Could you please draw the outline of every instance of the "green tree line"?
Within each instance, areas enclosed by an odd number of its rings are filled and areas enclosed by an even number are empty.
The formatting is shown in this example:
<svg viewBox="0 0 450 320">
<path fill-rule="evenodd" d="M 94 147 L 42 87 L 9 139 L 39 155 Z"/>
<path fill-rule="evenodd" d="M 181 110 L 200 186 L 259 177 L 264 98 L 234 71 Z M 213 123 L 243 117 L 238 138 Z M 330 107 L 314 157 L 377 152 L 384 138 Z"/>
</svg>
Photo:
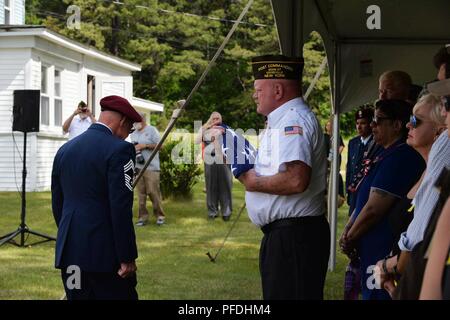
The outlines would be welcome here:
<svg viewBox="0 0 450 320">
<path fill-rule="evenodd" d="M 161 129 L 165 128 L 177 100 L 186 98 L 246 4 L 245 0 L 63 0 L 26 0 L 26 24 L 44 25 L 50 29 L 68 37 L 141 65 L 143 70 L 134 74 L 134 96 L 165 103 L 165 113 L 151 119 Z M 235 128 L 263 128 L 264 118 L 257 114 L 255 105 L 252 99 L 253 80 L 249 60 L 256 55 L 279 53 L 278 37 L 269 0 L 255 0 L 249 11 L 193 99 L 188 109 L 178 121 L 177 127 L 191 129 L 195 120 L 206 120 L 212 111 L 219 111 L 227 124 Z M 304 48 L 305 67 L 302 88 L 306 91 L 325 56 L 324 50 L 319 34 L 313 33 Z M 321 77 L 307 100 L 324 125 L 330 114 L 330 88 L 329 75 L 327 71 Z M 69 29 L 66 24 L 69 15 L 66 11 L 71 4 L 81 8 L 81 29 Z M 344 115 L 342 125 L 344 135 L 350 135 L 353 130 L 353 117 Z"/>
</svg>

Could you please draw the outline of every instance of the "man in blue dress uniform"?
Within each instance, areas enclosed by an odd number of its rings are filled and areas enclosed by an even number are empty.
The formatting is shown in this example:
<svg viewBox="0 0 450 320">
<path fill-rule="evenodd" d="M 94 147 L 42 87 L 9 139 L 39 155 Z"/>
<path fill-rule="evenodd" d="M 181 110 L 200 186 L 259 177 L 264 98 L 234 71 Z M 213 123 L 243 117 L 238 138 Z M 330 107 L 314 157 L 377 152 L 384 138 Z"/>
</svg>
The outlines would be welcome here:
<svg viewBox="0 0 450 320">
<path fill-rule="evenodd" d="M 134 122 L 141 122 L 141 117 L 126 99 L 116 96 L 108 96 L 99 101 L 102 109 L 98 122 L 91 125 L 87 131 L 62 146 L 55 156 L 52 174 L 52 205 L 53 213 L 58 229 L 55 257 L 55 267 L 61 269 L 62 279 L 68 300 L 89 299 L 137 299 L 136 284 L 136 266 L 137 250 L 132 219 L 133 191 L 132 184 L 135 154 L 134 146 L 124 140 L 129 134 Z"/>
<path fill-rule="evenodd" d="M 355 113 L 356 127 L 358 135 L 349 141 L 348 158 L 346 169 L 346 178 L 347 202 L 349 206 L 349 215 L 351 215 L 354 209 L 356 201 L 356 191 L 349 188 L 354 175 L 360 172 L 362 167 L 362 162 L 370 144 L 373 140 L 372 130 L 370 124 L 373 117 L 373 110 L 369 107 L 362 107 Z"/>
</svg>

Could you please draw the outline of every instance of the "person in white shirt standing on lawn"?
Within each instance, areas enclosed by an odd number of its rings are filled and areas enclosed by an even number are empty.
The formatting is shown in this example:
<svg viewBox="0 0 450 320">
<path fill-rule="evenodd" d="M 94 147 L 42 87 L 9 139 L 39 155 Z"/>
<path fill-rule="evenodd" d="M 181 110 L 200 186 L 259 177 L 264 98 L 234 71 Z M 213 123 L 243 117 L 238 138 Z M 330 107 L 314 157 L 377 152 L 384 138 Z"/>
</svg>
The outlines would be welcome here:
<svg viewBox="0 0 450 320">
<path fill-rule="evenodd" d="M 84 101 L 80 101 L 77 108 L 69 118 L 64 122 L 63 127 L 63 133 L 69 133 L 69 140 L 70 140 L 76 137 L 87 130 L 91 124 L 97 122 L 91 111 L 88 107 Z"/>
<path fill-rule="evenodd" d="M 138 192 L 139 209 L 138 210 L 138 219 L 137 226 L 143 226 L 148 223 L 149 215 L 146 205 L 147 196 L 149 196 L 152 202 L 153 208 L 153 212 L 156 218 L 156 225 L 163 225 L 165 222 L 165 216 L 162 205 L 160 186 L 160 170 L 159 151 L 153 159 L 136 185 Z M 146 123 L 145 113 L 139 111 L 142 121 L 134 125 L 136 130 L 130 135 L 131 141 L 135 146 L 136 152 L 136 172 L 142 170 L 147 160 L 149 159 L 152 152 L 160 140 L 160 135 L 156 128 Z"/>
<path fill-rule="evenodd" d="M 255 92 L 253 97 L 257 105 L 257 112 L 268 117 L 268 126 L 262 137 L 254 168 L 241 175 L 239 179 L 246 187 L 246 204 L 250 219 L 261 228 L 264 234 L 260 250 L 260 269 L 262 281 L 263 296 L 264 300 L 281 299 L 323 299 L 323 292 L 330 249 L 330 228 L 325 216 L 326 154 L 322 129 L 316 117 L 302 98 L 301 87 L 301 80 L 304 62 L 302 58 L 293 58 L 280 55 L 254 57 L 252 64 L 255 80 L 254 84 Z"/>
</svg>

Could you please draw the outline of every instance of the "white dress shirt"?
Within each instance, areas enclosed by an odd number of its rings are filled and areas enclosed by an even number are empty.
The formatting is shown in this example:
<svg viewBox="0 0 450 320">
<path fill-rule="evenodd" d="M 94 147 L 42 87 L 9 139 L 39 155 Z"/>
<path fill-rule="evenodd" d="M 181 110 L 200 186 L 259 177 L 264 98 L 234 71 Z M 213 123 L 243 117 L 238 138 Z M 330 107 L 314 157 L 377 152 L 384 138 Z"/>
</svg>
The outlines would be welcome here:
<svg viewBox="0 0 450 320">
<path fill-rule="evenodd" d="M 302 193 L 290 195 L 275 195 L 258 192 L 246 192 L 246 200 L 247 208 L 251 221 L 258 226 L 263 226 L 273 221 L 286 218 L 323 215 L 325 211 L 325 203 L 324 192 L 326 184 L 326 156 L 323 133 L 317 118 L 301 98 L 294 98 L 276 109 L 268 115 L 268 126 L 262 135 L 254 169 L 259 176 L 271 176 L 286 170 L 285 163 L 300 160 L 312 169 L 310 183 L 306 190 Z"/>
<path fill-rule="evenodd" d="M 450 167 L 450 140 L 446 129 L 437 139 L 432 146 L 429 156 L 425 175 L 418 190 L 413 200 L 415 206 L 414 213 L 414 217 L 412 221 L 409 225 L 407 231 L 402 234 L 398 243 L 399 247 L 402 251 L 412 251 L 417 244 L 424 239 L 423 237 L 431 216 L 439 198 L 439 192 L 435 186 L 435 184 L 444 167 Z"/>
<path fill-rule="evenodd" d="M 76 115 L 72 120 L 72 121 L 68 130 L 69 136 L 69 140 L 73 139 L 74 138 L 84 132 L 89 128 L 92 123 L 92 121 L 89 116 L 84 119 L 81 119 L 79 115 Z"/>
</svg>

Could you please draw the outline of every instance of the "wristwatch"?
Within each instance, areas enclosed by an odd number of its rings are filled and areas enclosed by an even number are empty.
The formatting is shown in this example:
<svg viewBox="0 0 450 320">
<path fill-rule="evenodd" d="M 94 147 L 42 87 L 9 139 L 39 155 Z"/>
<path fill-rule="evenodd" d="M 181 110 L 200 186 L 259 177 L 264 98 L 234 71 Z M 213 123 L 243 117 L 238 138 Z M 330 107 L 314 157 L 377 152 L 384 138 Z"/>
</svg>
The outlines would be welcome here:
<svg viewBox="0 0 450 320">
<path fill-rule="evenodd" d="M 387 274 L 389 273 L 387 267 L 387 259 L 389 258 L 384 258 L 382 264 L 382 268 L 384 273 Z"/>
</svg>

